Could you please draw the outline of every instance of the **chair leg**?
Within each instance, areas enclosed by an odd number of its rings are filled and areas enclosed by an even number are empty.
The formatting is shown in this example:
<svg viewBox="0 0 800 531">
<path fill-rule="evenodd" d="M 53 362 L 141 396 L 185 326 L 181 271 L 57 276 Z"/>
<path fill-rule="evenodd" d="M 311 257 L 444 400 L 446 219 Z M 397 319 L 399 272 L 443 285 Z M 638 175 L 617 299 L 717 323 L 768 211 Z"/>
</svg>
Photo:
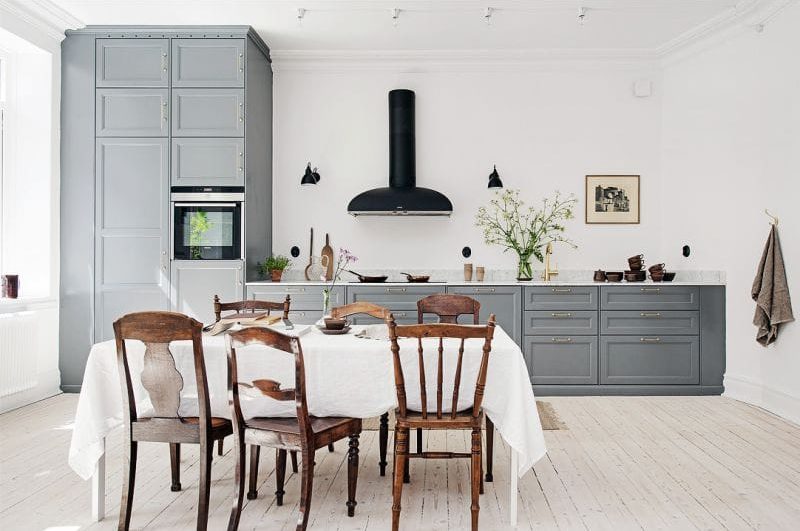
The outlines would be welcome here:
<svg viewBox="0 0 800 531">
<path fill-rule="evenodd" d="M 181 491 L 180 474 L 180 443 L 169 443 L 170 451 L 171 473 L 171 491 L 176 492 Z"/>
<path fill-rule="evenodd" d="M 200 448 L 200 470 L 199 493 L 197 524 L 197 531 L 205 531 L 207 528 L 210 497 L 211 468 L 214 448 L 213 440 L 205 442 L 205 444 L 201 443 Z"/>
<path fill-rule="evenodd" d="M 252 500 L 257 498 L 257 481 L 259 461 L 260 451 L 260 447 L 257 445 L 250 445 L 249 488 L 247 495 L 248 500 Z"/>
<path fill-rule="evenodd" d="M 485 482 L 493 482 L 493 451 L 494 429 L 494 423 L 487 417 L 485 418 L 486 430 L 486 467 Z"/>
<path fill-rule="evenodd" d="M 291 463 L 293 473 L 298 473 L 298 466 L 297 451 L 290 451 Z"/>
<path fill-rule="evenodd" d="M 335 450 L 334 443 L 330 443 L 329 442 L 328 447 L 329 452 L 333 453 Z"/>
<path fill-rule="evenodd" d="M 404 481 L 404 471 L 408 459 L 407 455 L 408 451 L 408 438 L 409 430 L 406 428 L 395 428 L 395 466 L 393 482 L 392 526 L 392 531 L 398 531 L 400 518 L 402 490 Z"/>
<path fill-rule="evenodd" d="M 410 482 L 410 459 L 406 458 L 406 459 L 403 464 L 403 483 L 409 484 Z"/>
<path fill-rule="evenodd" d="M 423 443 L 422 430 L 421 428 L 417 428 L 417 434 L 416 449 L 418 454 L 421 454 L 423 450 Z"/>
<path fill-rule="evenodd" d="M 276 452 L 276 468 L 275 472 L 276 476 L 276 489 L 275 493 L 276 497 L 276 503 L 279 507 L 283 505 L 283 497 L 285 493 L 284 488 L 287 451 L 279 448 Z"/>
<path fill-rule="evenodd" d="M 219 438 L 218 441 L 217 446 L 218 444 L 218 455 L 221 456 L 223 455 L 224 449 L 224 438 Z"/>
<path fill-rule="evenodd" d="M 471 467 L 471 500 L 472 498 L 471 509 L 472 531 L 478 531 L 479 501 L 482 466 L 481 445 L 481 429 L 477 428 L 472 430 Z"/>
<path fill-rule="evenodd" d="M 130 524 L 135 482 L 136 466 L 138 450 L 138 441 L 131 441 L 128 437 L 127 442 L 127 451 L 124 458 L 125 462 L 123 472 L 123 477 L 122 496 L 120 506 L 120 512 L 118 528 L 121 531 L 128 531 Z"/>
<path fill-rule="evenodd" d="M 238 529 L 242 508 L 245 485 L 245 475 L 246 447 L 241 437 L 237 435 L 234 436 L 236 455 L 235 478 L 234 489 L 234 500 L 228 526 L 228 531 L 235 531 Z"/>
<path fill-rule="evenodd" d="M 359 460 L 359 433 L 350 434 L 348 456 L 348 500 L 346 504 L 348 517 L 353 517 L 356 505 L 357 505 L 356 496 Z"/>
<path fill-rule="evenodd" d="M 379 434 L 379 464 L 380 476 L 385 476 L 387 463 L 386 456 L 387 456 L 388 436 L 388 412 L 381 415 L 380 419 Z"/>
<path fill-rule="evenodd" d="M 296 531 L 305 531 L 308 523 L 312 496 L 313 484 L 314 467 L 313 450 L 306 447 L 303 451 L 302 462 L 301 492 L 300 509 L 300 515 L 296 529 Z"/>
</svg>

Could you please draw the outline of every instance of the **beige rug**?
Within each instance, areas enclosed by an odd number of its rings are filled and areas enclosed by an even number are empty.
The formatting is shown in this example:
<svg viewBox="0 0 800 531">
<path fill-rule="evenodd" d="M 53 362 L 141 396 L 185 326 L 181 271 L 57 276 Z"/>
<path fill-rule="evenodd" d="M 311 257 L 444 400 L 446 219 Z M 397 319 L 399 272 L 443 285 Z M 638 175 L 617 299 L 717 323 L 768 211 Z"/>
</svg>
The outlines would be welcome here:
<svg viewBox="0 0 800 531">
<path fill-rule="evenodd" d="M 537 400 L 536 402 L 539 415 L 543 430 L 567 430 L 568 428 L 558 416 L 551 403 L 544 401 Z M 364 419 L 362 425 L 362 429 L 375 431 L 379 430 L 379 417 L 375 417 L 368 419 Z M 392 430 L 394 425 L 394 413 L 390 411 L 389 418 L 389 429 Z"/>
</svg>

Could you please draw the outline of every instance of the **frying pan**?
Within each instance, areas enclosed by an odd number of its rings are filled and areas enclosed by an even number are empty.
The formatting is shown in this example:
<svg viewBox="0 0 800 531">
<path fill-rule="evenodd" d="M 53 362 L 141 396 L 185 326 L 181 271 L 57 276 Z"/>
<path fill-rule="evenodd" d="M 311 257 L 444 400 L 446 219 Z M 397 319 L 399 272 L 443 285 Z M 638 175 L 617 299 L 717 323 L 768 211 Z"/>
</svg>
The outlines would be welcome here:
<svg viewBox="0 0 800 531">
<path fill-rule="evenodd" d="M 380 283 L 385 282 L 388 278 L 388 276 L 368 276 L 362 275 L 351 270 L 346 270 L 350 273 L 354 275 L 358 278 L 360 282 L 365 283 Z"/>
<path fill-rule="evenodd" d="M 429 275 L 413 275 L 406 273 L 400 273 L 408 278 L 408 282 L 415 283 L 424 283 L 429 281 L 430 277 Z"/>
</svg>

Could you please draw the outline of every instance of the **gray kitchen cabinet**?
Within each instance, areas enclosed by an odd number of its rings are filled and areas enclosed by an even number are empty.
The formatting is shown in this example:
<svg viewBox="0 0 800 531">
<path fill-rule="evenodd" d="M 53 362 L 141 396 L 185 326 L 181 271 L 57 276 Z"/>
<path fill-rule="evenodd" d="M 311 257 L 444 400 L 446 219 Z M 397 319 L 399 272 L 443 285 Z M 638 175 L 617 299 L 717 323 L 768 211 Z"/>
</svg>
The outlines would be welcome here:
<svg viewBox="0 0 800 531">
<path fill-rule="evenodd" d="M 95 71 L 97 87 L 167 87 L 169 83 L 169 39 L 96 39 L 96 52 Z"/>
<path fill-rule="evenodd" d="M 176 137 L 244 137 L 245 127 L 244 90 L 219 88 L 215 89 L 187 89 L 172 89 L 172 135 Z"/>
<path fill-rule="evenodd" d="M 524 351 L 532 384 L 537 385 L 592 385 L 598 383 L 598 340 L 596 336 L 577 336 L 559 335 L 557 336 L 531 336 L 525 338 Z"/>
<path fill-rule="evenodd" d="M 445 292 L 445 285 L 410 286 L 350 285 L 347 288 L 347 303 L 363 301 L 371 302 L 387 308 L 392 312 L 397 322 L 403 324 L 417 323 L 417 301 L 425 296 Z M 365 324 L 376 323 L 381 321 L 367 316 L 353 318 L 357 324 Z M 433 315 L 425 316 L 425 322 L 435 322 L 437 318 Z"/>
<path fill-rule="evenodd" d="M 698 311 L 648 311 L 641 310 L 637 311 L 601 311 L 601 334 L 613 335 L 637 334 L 642 335 L 654 334 L 659 335 L 698 335 L 700 330 L 700 315 Z"/>
<path fill-rule="evenodd" d="M 580 335 L 596 335 L 598 330 L 597 317 L 599 312 L 582 310 L 570 311 L 537 311 L 524 311 L 524 331 L 526 335 L 551 335 L 555 334 Z"/>
<path fill-rule="evenodd" d="M 172 262 L 171 275 L 171 309 L 190 316 L 205 324 L 213 323 L 215 318 L 213 311 L 213 298 L 217 294 L 222 302 L 226 302 L 243 300 L 244 265 L 242 260 L 176 260 Z"/>
<path fill-rule="evenodd" d="M 167 137 L 169 132 L 169 89 L 121 88 L 97 89 L 96 94 L 96 137 Z"/>
<path fill-rule="evenodd" d="M 288 294 L 291 298 L 290 312 L 289 319 L 296 324 L 312 324 L 317 322 L 322 316 L 323 295 L 322 294 L 323 286 L 317 285 L 286 285 L 279 283 L 272 284 L 251 284 L 247 286 L 247 299 L 252 299 L 272 301 L 283 301 Z M 343 305 L 345 300 L 345 288 L 341 286 L 336 286 L 331 294 L 330 301 L 331 307 Z"/>
<path fill-rule="evenodd" d="M 602 286 L 601 291 L 601 309 L 607 310 L 699 310 L 700 290 L 699 286 L 670 286 L 662 285 L 658 286 L 650 284 L 641 286 Z"/>
<path fill-rule="evenodd" d="M 698 336 L 666 336 L 649 335 L 645 336 L 600 336 L 600 384 L 638 384 L 642 385 L 665 384 L 700 384 L 700 342 Z"/>
<path fill-rule="evenodd" d="M 495 314 L 497 324 L 520 346 L 522 339 L 522 329 L 520 316 L 522 315 L 522 288 L 515 286 L 448 286 L 446 292 L 470 296 L 475 299 L 481 304 L 480 313 L 480 322 L 485 322 L 491 314 Z"/>
<path fill-rule="evenodd" d="M 172 39 L 172 87 L 243 87 L 245 79 L 245 39 Z"/>
<path fill-rule="evenodd" d="M 172 161 L 171 182 L 173 186 L 244 186 L 245 176 L 244 140 L 240 138 L 172 138 Z"/>
<path fill-rule="evenodd" d="M 596 310 L 598 306 L 597 299 L 598 289 L 593 286 L 577 286 L 557 285 L 555 286 L 529 286 L 524 288 L 525 310 L 553 310 L 557 311 L 580 310 Z"/>
<path fill-rule="evenodd" d="M 95 342 L 113 338 L 112 322 L 126 313 L 148 310 L 166 310 L 168 306 L 169 262 L 168 143 L 166 139 L 148 138 L 100 138 L 96 142 L 95 270 Z"/>
</svg>

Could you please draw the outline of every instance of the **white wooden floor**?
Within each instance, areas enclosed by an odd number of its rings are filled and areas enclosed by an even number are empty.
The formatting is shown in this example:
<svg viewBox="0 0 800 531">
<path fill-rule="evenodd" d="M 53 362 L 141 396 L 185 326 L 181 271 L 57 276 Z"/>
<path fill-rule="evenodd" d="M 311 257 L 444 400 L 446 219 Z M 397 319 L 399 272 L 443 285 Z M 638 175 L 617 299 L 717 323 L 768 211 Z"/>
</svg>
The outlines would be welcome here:
<svg viewBox="0 0 800 531">
<path fill-rule="evenodd" d="M 800 428 L 754 407 L 719 397 L 608 397 L 554 398 L 547 398 L 569 430 L 545 432 L 550 454 L 520 481 L 520 529 L 800 529 Z M 89 484 L 78 479 L 66 462 L 76 395 L 62 395 L 0 416 L 0 527 L 4 530 L 40 530 L 115 529 L 120 489 L 120 429 L 109 439 L 107 519 L 97 525 L 90 522 Z M 311 520 L 311 529 L 389 529 L 391 494 L 390 479 L 377 476 L 377 431 L 362 434 L 358 500 L 355 519 L 345 517 L 346 483 L 345 444 L 339 443 L 334 454 L 318 451 Z M 169 491 L 168 451 L 165 445 L 145 444 L 140 446 L 132 529 L 194 529 L 197 492 L 197 450 L 186 444 L 182 464 L 182 493 Z M 412 464 L 412 482 L 404 491 L 402 526 L 413 531 L 469 528 L 469 492 L 467 460 L 452 461 L 417 461 Z M 241 529 L 293 529 L 297 517 L 298 477 L 288 475 L 284 507 L 274 505 L 273 455 L 263 451 L 259 498 L 246 504 Z M 481 499 L 481 529 L 509 529 L 507 513 L 508 449 L 497 436 L 495 479 Z M 224 529 L 232 499 L 233 461 L 228 442 L 225 456 L 214 461 L 210 529 Z M 433 436 L 430 444 L 440 448 L 467 449 L 466 437 L 451 431 Z"/>
</svg>

